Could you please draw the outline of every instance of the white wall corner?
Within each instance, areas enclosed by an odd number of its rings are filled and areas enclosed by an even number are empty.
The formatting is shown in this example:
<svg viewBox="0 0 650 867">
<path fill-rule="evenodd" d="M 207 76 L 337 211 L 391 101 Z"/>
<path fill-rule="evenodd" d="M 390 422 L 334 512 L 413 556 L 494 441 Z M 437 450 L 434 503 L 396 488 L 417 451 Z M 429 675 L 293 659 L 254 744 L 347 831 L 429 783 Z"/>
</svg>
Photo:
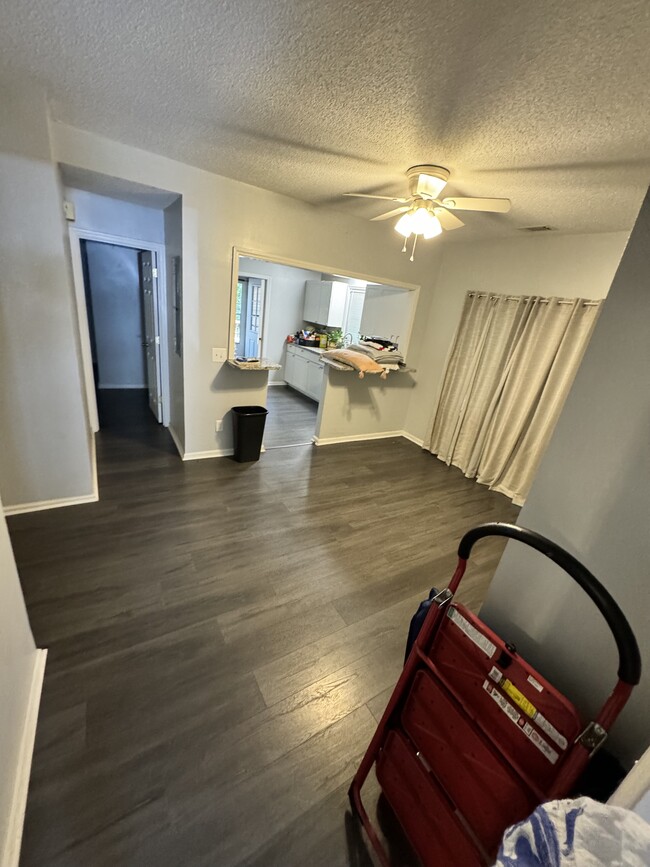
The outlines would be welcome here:
<svg viewBox="0 0 650 867">
<path fill-rule="evenodd" d="M 176 431 L 171 424 L 167 428 L 170 434 L 178 452 L 182 460 L 186 460 L 185 455 L 184 448 Z"/>
<path fill-rule="evenodd" d="M 25 815 L 39 709 L 47 655 L 47 649 L 36 649 L 24 726 L 17 759 L 16 771 L 7 824 L 7 832 L 0 858 L 0 867 L 18 867 Z"/>
<path fill-rule="evenodd" d="M 425 448 L 424 444 L 424 440 L 404 430 L 401 431 L 401 436 L 412 442 L 420 447 L 424 449 Z"/>
</svg>

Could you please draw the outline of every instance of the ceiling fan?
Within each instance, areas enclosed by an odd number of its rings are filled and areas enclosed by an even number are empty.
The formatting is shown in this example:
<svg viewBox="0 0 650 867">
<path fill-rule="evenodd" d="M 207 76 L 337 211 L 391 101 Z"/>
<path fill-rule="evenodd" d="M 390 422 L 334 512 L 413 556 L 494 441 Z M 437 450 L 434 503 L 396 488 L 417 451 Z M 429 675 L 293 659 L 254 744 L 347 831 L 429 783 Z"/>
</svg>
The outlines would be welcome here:
<svg viewBox="0 0 650 867">
<path fill-rule="evenodd" d="M 371 219 L 375 221 L 386 220 L 398 215 L 402 215 L 395 225 L 395 230 L 405 237 L 402 252 L 406 252 L 406 242 L 411 235 L 415 235 L 410 259 L 413 261 L 416 242 L 419 235 L 427 239 L 437 236 L 444 230 L 453 230 L 461 227 L 465 224 L 450 211 L 458 210 L 502 213 L 508 213 L 511 205 L 509 198 L 448 197 L 441 200 L 438 197 L 446 185 L 451 172 L 443 167 L 431 165 L 417 165 L 407 170 L 406 175 L 409 185 L 409 197 L 395 197 L 357 193 L 345 193 L 344 196 L 386 200 L 401 203 L 399 207 Z"/>
</svg>

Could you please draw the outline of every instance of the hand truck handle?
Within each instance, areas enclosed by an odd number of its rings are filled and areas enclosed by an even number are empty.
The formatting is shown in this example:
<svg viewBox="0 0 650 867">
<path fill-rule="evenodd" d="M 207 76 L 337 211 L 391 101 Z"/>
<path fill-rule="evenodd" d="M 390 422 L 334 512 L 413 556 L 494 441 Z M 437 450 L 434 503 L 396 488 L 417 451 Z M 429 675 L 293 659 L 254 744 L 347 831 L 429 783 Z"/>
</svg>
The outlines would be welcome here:
<svg viewBox="0 0 650 867">
<path fill-rule="evenodd" d="M 641 661 L 637 641 L 625 616 L 611 595 L 595 577 L 574 557 L 558 545 L 535 532 L 516 525 L 496 522 L 489 522 L 480 525 L 467 532 L 460 541 L 457 555 L 464 561 L 468 560 L 472 547 L 479 539 L 490 536 L 502 536 L 519 541 L 537 550 L 556 563 L 574 579 L 595 604 L 606 621 L 615 639 L 619 656 L 619 664 L 618 675 L 620 680 L 631 685 L 639 684 L 641 672 Z"/>
</svg>

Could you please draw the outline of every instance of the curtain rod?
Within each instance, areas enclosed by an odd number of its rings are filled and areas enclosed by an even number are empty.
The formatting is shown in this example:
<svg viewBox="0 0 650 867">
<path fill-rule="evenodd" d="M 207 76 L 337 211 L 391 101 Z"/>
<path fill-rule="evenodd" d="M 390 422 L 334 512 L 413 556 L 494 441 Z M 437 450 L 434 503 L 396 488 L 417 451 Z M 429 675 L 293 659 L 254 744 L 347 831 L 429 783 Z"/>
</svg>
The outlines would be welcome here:
<svg viewBox="0 0 650 867">
<path fill-rule="evenodd" d="M 522 301 L 527 302 L 532 299 L 527 296 L 502 296 L 497 294 L 485 293 L 476 293 L 471 291 L 467 293 L 469 298 L 470 297 L 484 298 L 482 297 L 502 298 L 507 301 Z M 574 300 L 564 300 L 548 298 L 538 298 L 538 303 L 547 304 L 552 300 L 557 300 L 558 304 L 568 305 L 574 303 Z M 599 306 L 602 301 L 598 300 L 596 301 L 584 301 L 581 306 Z"/>
</svg>

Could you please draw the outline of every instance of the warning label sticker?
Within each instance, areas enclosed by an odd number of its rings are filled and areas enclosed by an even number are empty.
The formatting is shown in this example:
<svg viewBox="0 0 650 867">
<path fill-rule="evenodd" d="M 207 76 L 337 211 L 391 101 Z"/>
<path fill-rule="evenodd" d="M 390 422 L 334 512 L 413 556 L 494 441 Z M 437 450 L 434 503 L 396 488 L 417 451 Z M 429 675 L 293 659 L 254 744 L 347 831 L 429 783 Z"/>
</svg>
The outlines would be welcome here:
<svg viewBox="0 0 650 867">
<path fill-rule="evenodd" d="M 483 684 L 484 689 L 501 709 L 511 720 L 528 738 L 543 755 L 553 764 L 557 763 L 558 754 L 524 718 L 510 702 L 499 692 L 497 688 L 486 679 Z"/>
<path fill-rule="evenodd" d="M 454 608 L 450 607 L 448 610 L 448 616 L 462 632 L 491 659 L 497 649 L 495 645 Z"/>
<path fill-rule="evenodd" d="M 522 709 L 527 716 L 534 718 L 537 712 L 537 708 L 524 696 L 510 680 L 504 679 L 500 684 L 502 690 L 513 700 L 516 705 Z"/>
<path fill-rule="evenodd" d="M 534 721 L 536 725 L 546 733 L 561 749 L 565 750 L 568 745 L 567 739 L 546 719 L 529 699 L 521 693 L 509 679 L 505 678 L 501 671 L 494 665 L 489 673 L 489 677 L 501 688 L 524 713 Z"/>
<path fill-rule="evenodd" d="M 536 724 L 563 750 L 566 750 L 568 743 L 566 738 L 544 717 L 538 711 L 533 719 Z"/>
</svg>

